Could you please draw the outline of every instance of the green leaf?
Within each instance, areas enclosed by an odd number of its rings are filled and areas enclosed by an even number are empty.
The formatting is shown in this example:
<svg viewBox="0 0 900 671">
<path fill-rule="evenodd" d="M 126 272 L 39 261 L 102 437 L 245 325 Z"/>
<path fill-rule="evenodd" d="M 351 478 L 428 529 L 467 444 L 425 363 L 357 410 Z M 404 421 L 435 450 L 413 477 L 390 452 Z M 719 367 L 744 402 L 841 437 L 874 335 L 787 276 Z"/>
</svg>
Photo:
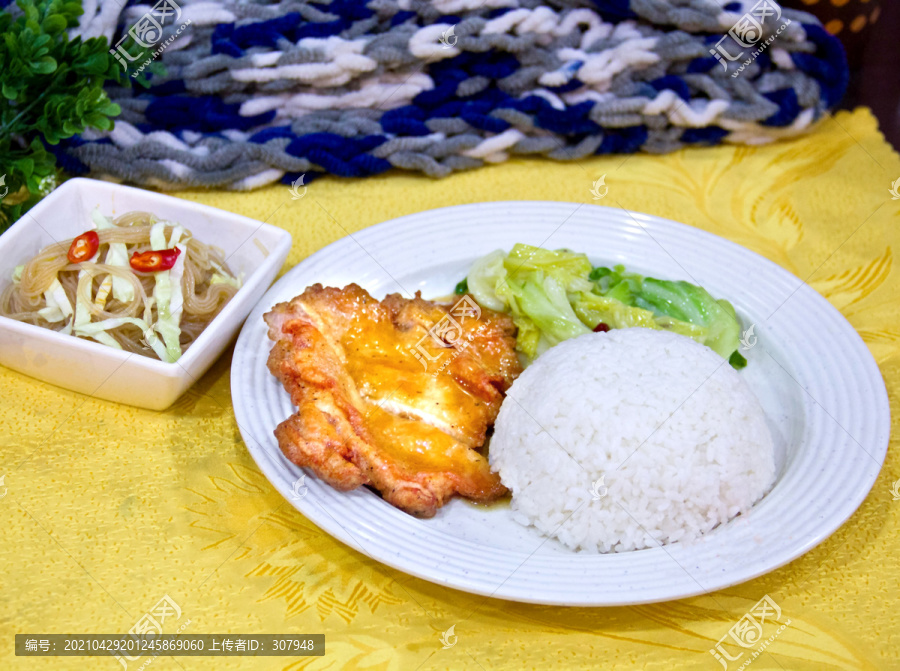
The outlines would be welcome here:
<svg viewBox="0 0 900 671">
<path fill-rule="evenodd" d="M 46 51 L 47 47 L 52 41 L 52 37 L 49 35 L 41 35 L 34 39 L 33 46 L 36 49 L 41 49 L 42 51 Z"/>
<path fill-rule="evenodd" d="M 13 167 L 27 178 L 33 174 L 34 170 L 34 160 L 31 158 L 23 158 L 13 162 Z"/>
<path fill-rule="evenodd" d="M 30 175 L 26 180 L 26 184 L 30 192 L 35 193 L 39 191 L 40 187 L 40 178 L 34 175 Z"/>
<path fill-rule="evenodd" d="M 58 14 L 53 14 L 46 17 L 41 24 L 41 28 L 47 33 L 53 35 L 61 32 L 68 27 L 68 20 L 65 16 Z"/>
<path fill-rule="evenodd" d="M 38 61 L 32 63 L 32 67 L 31 68 L 33 72 L 43 74 L 49 74 L 55 71 L 57 67 L 56 60 L 49 56 L 45 56 Z"/>
<path fill-rule="evenodd" d="M 68 2 L 62 4 L 60 8 L 66 15 L 72 19 L 77 21 L 77 18 L 83 14 L 83 8 L 79 2 Z"/>
<path fill-rule="evenodd" d="M 109 117 L 117 116 L 121 114 L 121 108 L 118 104 L 108 101 L 98 109 L 98 112 L 105 115 Z"/>
</svg>

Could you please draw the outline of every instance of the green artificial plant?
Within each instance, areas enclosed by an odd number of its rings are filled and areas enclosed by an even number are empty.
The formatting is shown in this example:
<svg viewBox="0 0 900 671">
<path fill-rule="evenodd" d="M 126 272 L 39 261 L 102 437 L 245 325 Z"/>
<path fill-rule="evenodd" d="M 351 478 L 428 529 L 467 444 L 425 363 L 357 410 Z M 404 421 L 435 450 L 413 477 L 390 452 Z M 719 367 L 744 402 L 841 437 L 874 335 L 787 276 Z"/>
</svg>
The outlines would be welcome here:
<svg viewBox="0 0 900 671">
<path fill-rule="evenodd" d="M 120 113 L 120 107 L 110 100 L 103 88 L 107 80 L 128 86 L 128 81 L 114 57 L 110 53 L 106 38 L 69 38 L 67 30 L 76 26 L 83 10 L 80 3 L 72 0 L 16 0 L 21 13 L 0 12 L 0 173 L 0 233 L 56 185 L 58 176 L 55 156 L 46 149 L 45 144 L 54 145 L 89 128 L 108 130 L 113 127 L 112 118 Z"/>
</svg>

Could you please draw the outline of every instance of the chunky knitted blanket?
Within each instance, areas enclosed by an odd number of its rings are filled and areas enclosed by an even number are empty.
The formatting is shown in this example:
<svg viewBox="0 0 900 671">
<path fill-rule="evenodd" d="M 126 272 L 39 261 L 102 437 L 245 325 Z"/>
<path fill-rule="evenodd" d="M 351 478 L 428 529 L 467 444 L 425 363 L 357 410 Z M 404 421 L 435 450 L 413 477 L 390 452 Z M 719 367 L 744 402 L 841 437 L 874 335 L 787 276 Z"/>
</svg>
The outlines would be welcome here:
<svg viewBox="0 0 900 671">
<path fill-rule="evenodd" d="M 78 31 L 85 36 L 106 35 L 128 76 L 140 76 L 153 60 L 165 65 L 165 74 L 152 76 L 150 88 L 114 88 L 109 94 L 124 110 L 111 132 L 88 132 L 60 145 L 57 155 L 66 170 L 168 189 L 204 186 L 246 190 L 279 180 L 288 183 L 326 173 L 359 177 L 399 168 L 438 177 L 516 155 L 540 155 L 565 161 L 604 153 L 657 152 L 722 142 L 757 144 L 803 132 L 838 103 L 846 87 L 847 67 L 841 46 L 810 14 L 781 8 L 771 0 L 718 3 L 711 0 L 289 0 L 277 2 L 212 2 L 204 0 L 160 0 L 153 5 L 130 5 L 122 12 L 117 0 L 85 0 L 85 16 Z"/>
</svg>

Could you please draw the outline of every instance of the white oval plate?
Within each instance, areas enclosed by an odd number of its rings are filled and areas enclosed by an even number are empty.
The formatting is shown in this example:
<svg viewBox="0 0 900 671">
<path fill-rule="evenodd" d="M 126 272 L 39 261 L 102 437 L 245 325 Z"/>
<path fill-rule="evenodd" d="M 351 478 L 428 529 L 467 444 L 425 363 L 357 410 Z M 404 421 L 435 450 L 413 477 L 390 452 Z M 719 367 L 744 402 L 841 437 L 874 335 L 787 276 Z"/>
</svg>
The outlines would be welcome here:
<svg viewBox="0 0 900 671">
<path fill-rule="evenodd" d="M 888 398 L 877 365 L 851 325 L 822 297 L 796 277 L 758 255 L 712 234 L 653 216 L 598 206 L 555 202 L 495 202 L 426 211 L 373 226 L 330 245 L 297 265 L 270 289 L 248 319 L 237 342 L 232 365 L 232 395 L 236 418 L 251 455 L 267 478 L 305 516 L 329 534 L 370 557 L 414 576 L 471 593 L 532 603 L 589 606 L 638 604 L 692 596 L 740 583 L 784 565 L 826 539 L 856 510 L 874 483 L 885 457 L 890 425 Z M 778 449 L 778 477 L 774 488 L 747 514 L 713 530 L 698 541 L 618 554 L 577 554 L 515 522 L 508 507 L 483 508 L 455 498 L 431 520 L 419 520 L 396 509 L 364 487 L 345 494 L 304 473 L 283 456 L 271 432 L 294 411 L 287 393 L 265 367 L 271 346 L 262 317 L 275 303 L 288 300 L 315 282 L 340 287 L 355 281 L 375 296 L 421 291 L 425 298 L 448 295 L 476 258 L 497 248 L 508 249 L 516 242 L 585 252 L 595 264 L 623 263 L 631 270 L 665 279 L 684 279 L 704 286 L 712 295 L 732 301 L 745 325 L 755 324 L 756 345 L 745 352 L 750 364 L 741 372 L 763 405 Z"/>
</svg>

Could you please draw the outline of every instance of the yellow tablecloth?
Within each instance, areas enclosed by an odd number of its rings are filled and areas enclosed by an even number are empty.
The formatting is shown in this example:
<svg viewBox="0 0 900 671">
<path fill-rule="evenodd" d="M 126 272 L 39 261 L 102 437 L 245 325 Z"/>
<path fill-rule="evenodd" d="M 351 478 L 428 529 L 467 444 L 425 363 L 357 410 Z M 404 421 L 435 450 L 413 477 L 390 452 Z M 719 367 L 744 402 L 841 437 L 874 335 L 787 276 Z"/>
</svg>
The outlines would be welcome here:
<svg viewBox="0 0 900 671">
<path fill-rule="evenodd" d="M 723 668 L 708 651 L 767 593 L 791 622 L 752 664 L 752 669 L 900 669 L 900 503 L 890 492 L 900 473 L 896 451 L 900 370 L 900 270 L 893 270 L 893 255 L 900 247 L 900 203 L 888 191 L 900 174 L 900 158 L 884 141 L 870 112 L 864 109 L 827 119 L 808 137 L 771 146 L 702 148 L 661 156 L 611 156 L 565 164 L 518 159 L 440 180 L 396 173 L 366 180 L 320 179 L 297 201 L 280 185 L 249 193 L 187 192 L 180 196 L 269 222 L 292 231 L 294 244 L 286 269 L 333 240 L 378 222 L 430 208 L 477 201 L 539 199 L 594 203 L 590 185 L 603 174 L 610 191 L 601 203 L 675 219 L 731 239 L 775 261 L 822 292 L 860 332 L 882 370 L 891 398 L 895 428 L 886 464 L 872 492 L 850 521 L 823 544 L 789 565 L 750 582 L 703 597 L 655 605 L 604 609 L 541 607 L 487 599 L 442 588 L 378 564 L 319 531 L 274 491 L 249 457 L 233 419 L 229 389 L 230 352 L 167 412 L 157 413 L 84 397 L 0 368 L 0 632 L 0 669 L 122 668 L 110 658 L 14 658 L 13 633 L 108 633 L 127 631 L 166 594 L 181 607 L 181 618 L 165 623 L 169 633 L 325 633 L 328 653 L 318 658 L 157 657 L 152 669 L 448 669 L 639 668 L 652 669 Z M 444 650 L 439 636 L 455 624 L 456 644 Z M 728 670 L 751 659 L 750 648 Z M 127 663 L 134 670 L 152 658 Z"/>
</svg>

